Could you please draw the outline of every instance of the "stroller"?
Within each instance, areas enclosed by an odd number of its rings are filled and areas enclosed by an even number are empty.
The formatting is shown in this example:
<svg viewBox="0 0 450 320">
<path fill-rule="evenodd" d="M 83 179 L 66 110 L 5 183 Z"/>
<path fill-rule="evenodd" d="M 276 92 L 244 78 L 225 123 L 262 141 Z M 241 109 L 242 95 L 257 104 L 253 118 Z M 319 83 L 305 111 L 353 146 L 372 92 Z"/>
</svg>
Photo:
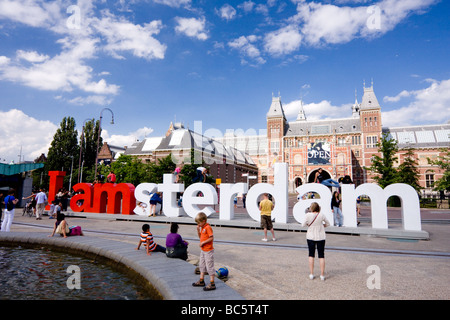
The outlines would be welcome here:
<svg viewBox="0 0 450 320">
<path fill-rule="evenodd" d="M 30 217 L 34 215 L 33 214 L 32 201 L 28 201 L 23 209 L 23 216 L 27 215 L 26 214 Z"/>
</svg>

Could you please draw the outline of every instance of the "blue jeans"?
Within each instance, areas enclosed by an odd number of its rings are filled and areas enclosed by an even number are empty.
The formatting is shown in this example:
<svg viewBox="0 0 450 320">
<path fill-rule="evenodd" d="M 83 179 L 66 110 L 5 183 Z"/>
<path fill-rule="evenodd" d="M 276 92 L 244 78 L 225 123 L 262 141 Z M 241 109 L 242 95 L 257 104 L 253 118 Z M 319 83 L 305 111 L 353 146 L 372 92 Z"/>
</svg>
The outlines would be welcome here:
<svg viewBox="0 0 450 320">
<path fill-rule="evenodd" d="M 339 182 L 336 181 L 330 178 L 331 179 L 328 179 L 324 180 L 320 183 L 327 186 L 332 187 L 340 188 Z"/>
<path fill-rule="evenodd" d="M 338 207 L 333 207 L 334 219 L 334 224 L 337 226 L 341 227 L 343 224 L 343 215 L 341 209 Z"/>
</svg>

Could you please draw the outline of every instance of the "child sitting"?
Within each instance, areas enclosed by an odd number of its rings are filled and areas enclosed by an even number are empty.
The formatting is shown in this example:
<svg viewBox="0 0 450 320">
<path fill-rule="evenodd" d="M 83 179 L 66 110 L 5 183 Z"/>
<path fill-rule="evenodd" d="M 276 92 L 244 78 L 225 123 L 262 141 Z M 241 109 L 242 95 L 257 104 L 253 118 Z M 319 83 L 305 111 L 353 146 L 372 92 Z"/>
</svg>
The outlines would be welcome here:
<svg viewBox="0 0 450 320">
<path fill-rule="evenodd" d="M 147 223 L 142 226 L 142 232 L 140 236 L 139 242 L 137 247 L 136 250 L 140 249 L 141 244 L 145 244 L 143 245 L 146 246 L 147 254 L 151 256 L 151 252 L 155 251 L 157 252 L 161 252 L 165 253 L 167 249 L 155 243 L 153 239 L 153 236 L 150 231 L 150 227 Z"/>
</svg>

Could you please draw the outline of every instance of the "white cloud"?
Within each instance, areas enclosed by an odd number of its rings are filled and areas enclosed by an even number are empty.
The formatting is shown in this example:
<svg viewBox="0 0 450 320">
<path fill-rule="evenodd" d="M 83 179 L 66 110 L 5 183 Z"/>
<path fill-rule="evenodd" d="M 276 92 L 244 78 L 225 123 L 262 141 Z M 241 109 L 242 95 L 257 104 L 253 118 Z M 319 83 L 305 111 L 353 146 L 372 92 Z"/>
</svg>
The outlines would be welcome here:
<svg viewBox="0 0 450 320">
<path fill-rule="evenodd" d="M 16 53 L 16 58 L 0 64 L 0 79 L 20 83 L 26 86 L 42 90 L 57 90 L 70 91 L 77 89 L 87 92 L 99 94 L 118 94 L 119 86 L 111 84 L 107 84 L 105 80 L 93 81 L 92 68 L 85 64 L 85 60 L 89 58 L 93 58 L 95 54 L 97 39 L 83 38 L 74 41 L 66 38 L 57 41 L 63 45 L 63 49 L 61 53 L 51 58 L 33 51 L 28 53 L 19 49 Z M 21 62 L 26 58 L 27 65 Z"/>
<path fill-rule="evenodd" d="M 112 100 L 112 99 L 102 95 L 88 95 L 90 96 L 83 97 L 79 96 L 72 99 L 68 100 L 69 103 L 76 105 L 81 105 L 79 106 L 90 104 L 95 104 L 99 105 L 104 106 L 111 104 Z"/>
<path fill-rule="evenodd" d="M 177 26 L 175 28 L 176 32 L 184 34 L 189 37 L 196 38 L 199 40 L 205 40 L 208 38 L 208 34 L 205 32 L 205 28 L 206 22 L 204 17 L 198 19 L 194 18 L 186 18 L 176 17 Z"/>
<path fill-rule="evenodd" d="M 163 59 L 167 46 L 161 43 L 152 36 L 158 34 L 162 28 L 162 22 L 159 20 L 152 21 L 141 26 L 132 23 L 123 18 L 119 18 L 106 11 L 103 18 L 93 20 L 93 24 L 96 30 L 102 34 L 106 39 L 106 44 L 102 48 L 116 58 L 123 59 L 119 52 L 130 51 L 135 57 L 144 58 L 148 60 L 155 59 Z"/>
<path fill-rule="evenodd" d="M 25 114 L 20 110 L 16 109 L 12 109 L 8 111 L 0 111 L 0 135 L 4 142 L 0 146 L 0 150 L 1 158 L 6 160 L 9 164 L 10 161 L 18 162 L 18 155 L 22 146 L 22 151 L 23 159 L 27 161 L 32 161 L 41 155 L 42 153 L 47 154 L 52 140 L 58 126 L 48 121 L 39 120 Z"/>
<path fill-rule="evenodd" d="M 254 44 L 258 39 L 258 37 L 254 35 L 248 36 L 242 36 L 227 43 L 231 48 L 239 50 L 243 55 L 250 58 L 258 64 L 264 64 L 266 61 L 261 57 L 259 49 Z M 245 59 L 241 61 L 244 64 L 249 63 Z"/>
<path fill-rule="evenodd" d="M 235 18 L 236 14 L 236 10 L 231 5 L 227 4 L 224 4 L 218 11 L 217 9 L 217 14 L 223 19 L 227 20 L 231 20 Z"/>
<path fill-rule="evenodd" d="M 16 54 L 18 59 L 22 59 L 32 63 L 37 62 L 43 62 L 49 59 L 49 56 L 47 55 L 40 54 L 35 51 L 28 51 L 18 50 Z"/>
<path fill-rule="evenodd" d="M 111 145 L 117 146 L 119 147 L 130 146 L 138 140 L 142 141 L 145 138 L 154 131 L 152 128 L 145 127 L 138 129 L 125 135 L 119 135 L 115 134 L 111 135 L 109 133 L 106 129 L 102 129 L 102 139 L 106 142 Z"/>
<path fill-rule="evenodd" d="M 439 81 L 431 79 L 427 80 L 432 84 L 428 87 L 423 89 L 408 91 L 404 90 L 395 97 L 385 97 L 383 100 L 387 102 L 397 102 L 405 97 L 409 97 L 413 100 L 408 105 L 394 110 L 382 112 L 382 116 L 383 126 L 391 127 L 396 126 L 421 124 L 432 123 L 444 123 L 450 120 L 450 79 Z"/>
<path fill-rule="evenodd" d="M 393 0 L 382 0 L 371 5 L 347 6 L 339 6 L 332 4 L 326 4 L 311 2 L 299 1 L 297 8 L 297 14 L 289 19 L 290 22 L 298 26 L 303 34 L 305 43 L 313 46 L 348 42 L 358 37 L 369 38 L 383 34 L 393 29 L 410 14 L 415 13 L 419 13 L 437 1 L 433 0 L 405 0 L 401 1 Z M 365 1 L 351 1 L 357 3 L 365 3 Z"/>
<path fill-rule="evenodd" d="M 0 18 L 7 18 L 7 19 L 34 27 L 49 27 L 56 24 L 58 20 L 61 20 L 60 7 L 60 1 L 48 2 L 43 1 L 15 0 L 2 0 L 0 3 Z"/>
<path fill-rule="evenodd" d="M 154 2 L 176 8 L 178 8 L 182 6 L 187 6 L 191 4 L 191 0 L 153 0 Z"/>
<path fill-rule="evenodd" d="M 273 55 L 277 56 L 291 53 L 297 50 L 300 46 L 302 40 L 302 36 L 299 31 L 294 25 L 289 25 L 278 30 L 269 33 L 265 36 L 264 43 L 265 41 L 264 47 L 266 51 Z"/>
<path fill-rule="evenodd" d="M 340 106 L 336 106 L 332 105 L 330 101 L 323 100 L 317 103 L 309 103 L 305 104 L 303 101 L 303 109 L 308 120 L 312 120 L 344 118 L 351 116 L 351 104 L 345 104 Z M 286 117 L 291 119 L 295 119 L 298 115 L 300 108 L 301 104 L 301 100 L 295 100 L 283 105 Z"/>
</svg>

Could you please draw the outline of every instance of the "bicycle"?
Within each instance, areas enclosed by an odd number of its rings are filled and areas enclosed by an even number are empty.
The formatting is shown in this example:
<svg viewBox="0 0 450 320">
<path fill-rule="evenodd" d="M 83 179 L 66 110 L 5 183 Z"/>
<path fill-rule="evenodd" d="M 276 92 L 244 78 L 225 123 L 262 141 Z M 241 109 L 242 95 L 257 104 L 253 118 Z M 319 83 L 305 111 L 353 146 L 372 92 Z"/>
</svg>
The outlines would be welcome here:
<svg viewBox="0 0 450 320">
<path fill-rule="evenodd" d="M 33 213 L 33 207 L 32 209 L 31 201 L 29 201 L 29 203 L 28 201 L 23 209 L 23 214 L 21 215 L 25 216 L 26 214 L 30 217 L 32 217 Z"/>
</svg>

